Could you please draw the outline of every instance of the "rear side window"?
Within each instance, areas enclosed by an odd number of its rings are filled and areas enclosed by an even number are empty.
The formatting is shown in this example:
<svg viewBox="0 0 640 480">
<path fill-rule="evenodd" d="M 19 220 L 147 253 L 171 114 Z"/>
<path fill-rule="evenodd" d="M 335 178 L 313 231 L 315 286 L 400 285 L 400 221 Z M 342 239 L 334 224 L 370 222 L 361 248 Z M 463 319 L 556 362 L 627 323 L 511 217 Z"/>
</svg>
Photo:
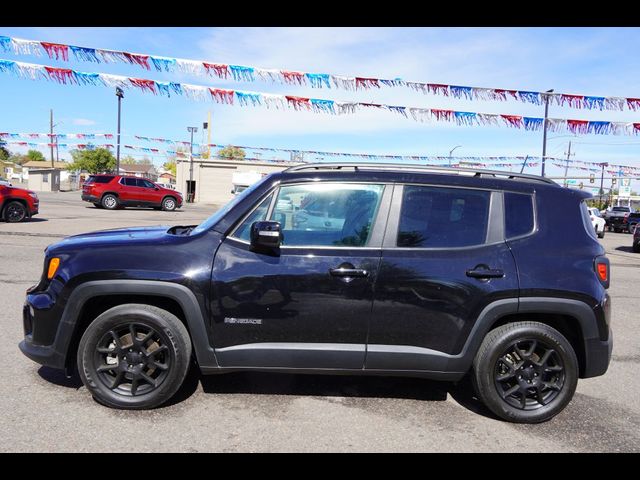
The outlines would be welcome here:
<svg viewBox="0 0 640 480">
<path fill-rule="evenodd" d="M 490 192 L 486 191 L 465 189 L 413 186 L 405 186 L 396 245 L 400 247 L 431 248 L 460 247 L 485 244 L 487 232 L 490 200 Z"/>
<path fill-rule="evenodd" d="M 92 183 L 105 184 L 110 182 L 114 177 L 112 176 L 93 176 L 93 175 L 89 177 L 85 183 Z"/>
<path fill-rule="evenodd" d="M 516 193 L 504 192 L 505 221 L 505 233 L 507 239 L 529 234 L 534 229 L 534 222 L 533 199 L 532 195 Z"/>
<path fill-rule="evenodd" d="M 594 239 L 597 240 L 596 232 L 591 221 L 591 219 L 588 207 L 584 201 L 581 201 L 580 206 L 581 215 L 585 229 L 589 235 Z"/>
<path fill-rule="evenodd" d="M 135 178 L 123 178 L 121 182 L 123 185 L 135 187 L 138 186 L 137 183 L 137 179 Z"/>
</svg>

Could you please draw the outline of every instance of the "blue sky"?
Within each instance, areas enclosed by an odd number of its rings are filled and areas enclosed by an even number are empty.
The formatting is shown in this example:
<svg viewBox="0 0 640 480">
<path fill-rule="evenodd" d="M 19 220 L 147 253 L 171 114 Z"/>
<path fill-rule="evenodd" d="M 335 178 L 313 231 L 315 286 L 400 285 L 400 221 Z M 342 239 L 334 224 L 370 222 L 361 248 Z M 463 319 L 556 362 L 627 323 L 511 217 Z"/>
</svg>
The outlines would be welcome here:
<svg viewBox="0 0 640 480">
<path fill-rule="evenodd" d="M 554 88 L 557 92 L 602 96 L 640 97 L 640 28 L 238 28 L 21 28 L 0 28 L 0 35 L 147 54 L 269 68 L 384 78 L 395 78 L 436 83 L 538 91 Z M 123 143 L 153 146 L 134 139 L 133 135 L 188 140 L 187 125 L 199 126 L 196 140 L 202 140 L 202 123 L 210 110 L 213 115 L 213 143 L 364 153 L 447 156 L 453 147 L 461 145 L 454 154 L 469 156 L 478 155 L 541 155 L 542 133 L 499 127 L 467 127 L 438 123 L 421 123 L 382 111 L 369 111 L 339 116 L 202 103 L 180 96 L 164 97 L 128 90 L 123 103 Z M 3 116 L 0 120 L 0 132 L 48 132 L 49 109 L 53 107 L 59 132 L 116 132 L 116 99 L 113 90 L 101 87 L 64 86 L 44 81 L 29 81 L 2 74 L 0 80 Z M 422 107 L 543 117 L 543 107 L 515 102 L 468 101 L 423 94 L 402 87 L 355 92 L 262 82 L 244 83 L 142 69 L 130 65 L 77 62 L 64 62 L 41 57 L 0 53 L 0 58 L 106 73 L 264 92 Z M 547 155 L 564 157 L 570 140 L 575 159 L 610 162 L 640 166 L 640 137 L 549 133 Z M 550 117 L 640 122 L 640 112 L 589 111 L 551 105 Z M 548 175 L 560 175 L 559 169 L 549 165 Z M 539 174 L 539 167 L 526 170 Z"/>
</svg>

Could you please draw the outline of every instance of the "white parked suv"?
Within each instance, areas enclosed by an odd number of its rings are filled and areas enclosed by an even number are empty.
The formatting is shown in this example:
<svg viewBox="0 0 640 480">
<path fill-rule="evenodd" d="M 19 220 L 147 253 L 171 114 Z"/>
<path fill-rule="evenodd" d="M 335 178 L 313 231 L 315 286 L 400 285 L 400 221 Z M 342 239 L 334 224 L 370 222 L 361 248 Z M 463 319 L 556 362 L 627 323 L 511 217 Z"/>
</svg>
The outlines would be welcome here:
<svg viewBox="0 0 640 480">
<path fill-rule="evenodd" d="M 605 234 L 605 230 L 606 222 L 602 217 L 600 211 L 596 208 L 589 208 L 590 219 L 598 237 L 599 238 L 603 238 Z"/>
</svg>

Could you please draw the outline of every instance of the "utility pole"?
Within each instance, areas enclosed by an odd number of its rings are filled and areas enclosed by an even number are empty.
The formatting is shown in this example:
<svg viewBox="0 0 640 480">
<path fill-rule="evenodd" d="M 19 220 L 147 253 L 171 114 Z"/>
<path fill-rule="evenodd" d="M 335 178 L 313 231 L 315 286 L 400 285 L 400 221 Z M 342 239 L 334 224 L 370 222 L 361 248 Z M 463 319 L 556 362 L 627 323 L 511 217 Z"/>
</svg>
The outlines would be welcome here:
<svg viewBox="0 0 640 480">
<path fill-rule="evenodd" d="M 189 171 L 190 173 L 189 178 L 189 182 L 187 190 L 187 200 L 190 204 L 194 202 L 193 179 L 193 138 L 194 132 L 197 132 L 197 127 L 187 127 L 187 130 L 191 133 L 190 150 L 190 167 Z"/>
<path fill-rule="evenodd" d="M 211 139 L 212 119 L 212 114 L 210 110 L 208 113 L 208 121 L 207 126 L 208 124 L 207 133 L 208 154 L 208 158 L 211 159 L 211 146 L 210 148 L 211 143 Z"/>
<path fill-rule="evenodd" d="M 54 128 L 53 119 L 53 111 L 54 110 L 50 109 L 50 142 L 51 148 L 50 146 L 51 154 L 51 167 L 55 169 L 54 160 L 54 137 L 53 126 Z"/>
<path fill-rule="evenodd" d="M 605 166 L 608 166 L 608 163 L 604 162 L 606 163 L 601 163 L 601 169 L 602 167 L 601 174 L 601 178 L 599 194 L 599 201 L 601 207 L 602 205 L 602 196 L 604 192 L 603 190 L 604 172 Z"/>
<path fill-rule="evenodd" d="M 120 143 L 121 111 L 121 101 L 124 96 L 124 92 L 120 87 L 116 87 L 116 95 L 118 99 L 118 104 L 117 127 L 117 142 L 116 165 L 116 170 L 115 174 L 119 176 L 120 170 Z"/>
<path fill-rule="evenodd" d="M 548 113 L 549 101 L 550 95 L 547 95 L 554 91 L 553 89 L 549 89 L 544 96 L 545 104 L 545 109 L 543 125 L 543 140 L 542 161 L 541 176 L 545 177 L 546 153 L 547 133 Z"/>
<path fill-rule="evenodd" d="M 569 144 L 568 149 L 566 162 L 564 174 L 564 184 L 563 182 L 564 187 L 568 187 L 568 172 L 570 156 L 575 154 L 576 153 L 571 154 L 571 141 L 569 141 Z"/>
</svg>

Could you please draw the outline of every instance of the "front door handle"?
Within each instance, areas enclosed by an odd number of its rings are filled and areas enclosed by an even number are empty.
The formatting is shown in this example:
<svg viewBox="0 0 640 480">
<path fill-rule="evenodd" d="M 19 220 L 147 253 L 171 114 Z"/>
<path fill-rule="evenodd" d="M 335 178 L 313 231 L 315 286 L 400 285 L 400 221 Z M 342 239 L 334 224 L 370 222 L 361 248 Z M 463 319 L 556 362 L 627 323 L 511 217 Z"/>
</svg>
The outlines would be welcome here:
<svg viewBox="0 0 640 480">
<path fill-rule="evenodd" d="M 501 269 L 493 269 L 477 268 L 473 268 L 475 269 L 470 269 L 466 271 L 466 275 L 469 277 L 482 279 L 491 278 L 504 278 L 504 271 Z"/>
<path fill-rule="evenodd" d="M 349 268 L 350 267 L 339 266 L 341 267 L 333 268 L 329 269 L 329 273 L 333 276 L 340 277 L 366 277 L 370 274 L 367 270 L 354 268 L 353 267 Z"/>
</svg>

